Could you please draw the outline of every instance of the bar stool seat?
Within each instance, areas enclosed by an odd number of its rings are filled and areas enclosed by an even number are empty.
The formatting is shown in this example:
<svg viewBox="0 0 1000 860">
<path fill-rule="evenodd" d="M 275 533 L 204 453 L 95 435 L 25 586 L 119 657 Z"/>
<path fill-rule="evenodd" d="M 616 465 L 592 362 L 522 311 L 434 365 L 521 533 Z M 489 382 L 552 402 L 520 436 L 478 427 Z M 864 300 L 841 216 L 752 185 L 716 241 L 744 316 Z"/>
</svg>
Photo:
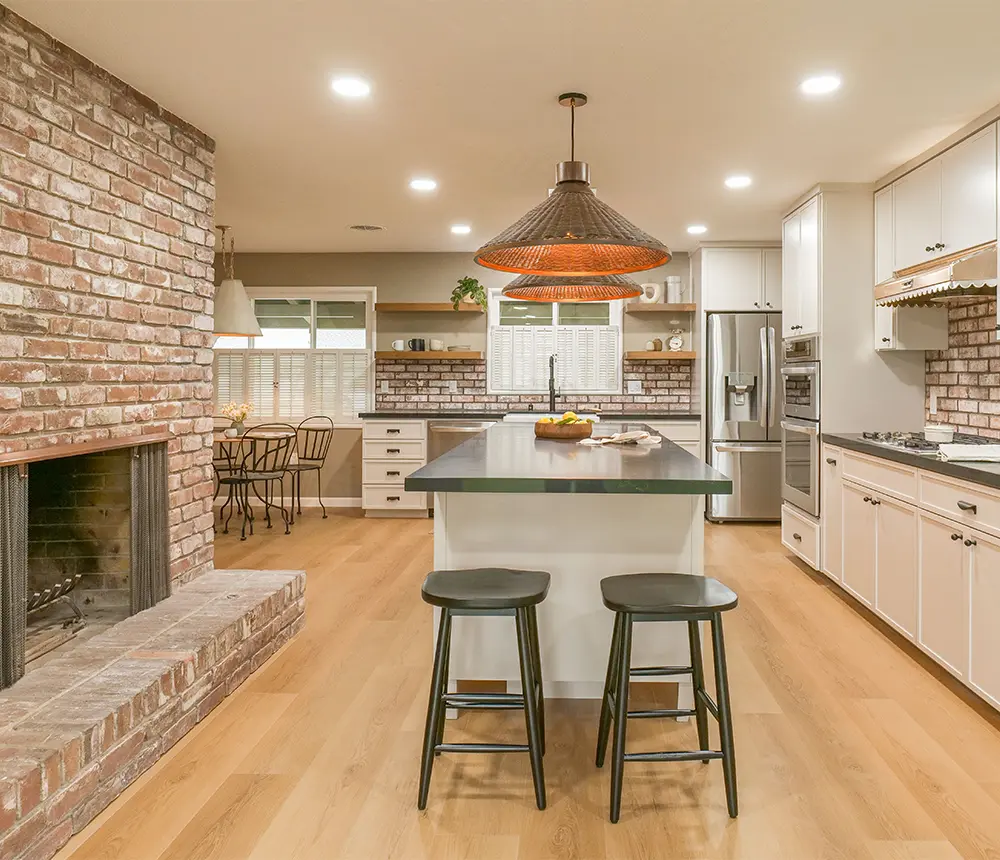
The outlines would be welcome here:
<svg viewBox="0 0 1000 860">
<path fill-rule="evenodd" d="M 434 571 L 427 575 L 421 590 L 423 601 L 441 608 L 423 744 L 418 792 L 418 809 L 425 810 L 434 760 L 440 753 L 462 753 L 527 752 L 530 759 L 537 807 L 544 810 L 546 803 L 542 759 L 545 749 L 544 702 L 536 608 L 547 596 L 551 576 L 546 572 L 491 568 Z M 514 616 L 522 690 L 521 694 L 501 693 L 448 693 L 452 617 L 463 616 Z M 524 710 L 528 744 L 444 743 L 445 714 L 447 707 L 462 710 Z"/>
<path fill-rule="evenodd" d="M 668 573 L 643 573 L 608 577 L 601 581 L 602 598 L 606 607 L 616 612 L 664 615 L 688 615 L 692 612 L 722 612 L 736 607 L 738 600 L 737 594 L 718 580 L 702 576 Z"/>
<path fill-rule="evenodd" d="M 530 571 L 496 568 L 483 568 L 458 571 L 434 571 L 427 576 L 422 587 L 422 596 L 425 602 L 440 607 L 471 610 L 507 609 L 537 605 L 546 597 L 550 582 L 550 574 L 540 571 Z"/>
<path fill-rule="evenodd" d="M 721 614 L 738 606 L 738 595 L 718 580 L 696 575 L 669 573 L 641 573 L 604 578 L 601 583 L 604 605 L 616 613 L 598 732 L 596 766 L 603 767 L 613 721 L 615 730 L 612 752 L 610 819 L 615 824 L 620 816 L 624 763 L 631 761 L 656 762 L 722 760 L 728 811 L 732 819 L 738 816 L 735 758 L 728 678 Z M 691 665 L 631 667 L 632 629 L 635 622 L 687 622 Z M 625 752 L 626 726 L 628 719 L 674 717 L 696 717 L 699 750 Z M 629 711 L 628 704 L 630 678 L 636 677 L 657 677 L 691 675 L 694 689 L 695 707 L 691 709 L 662 709 Z M 713 648 L 717 700 L 713 701 L 705 687 L 700 626 L 701 621 L 710 621 Z M 709 747 L 708 715 L 718 720 L 721 750 Z"/>
</svg>

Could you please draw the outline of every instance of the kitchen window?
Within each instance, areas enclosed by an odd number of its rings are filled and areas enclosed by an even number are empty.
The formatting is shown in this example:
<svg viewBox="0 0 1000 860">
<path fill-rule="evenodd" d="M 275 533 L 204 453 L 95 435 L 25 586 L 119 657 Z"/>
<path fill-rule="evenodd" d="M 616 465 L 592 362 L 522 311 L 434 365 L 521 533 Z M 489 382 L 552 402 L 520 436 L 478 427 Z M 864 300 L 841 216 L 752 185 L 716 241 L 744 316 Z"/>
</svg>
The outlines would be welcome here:
<svg viewBox="0 0 1000 860">
<path fill-rule="evenodd" d="M 560 304 L 519 301 L 503 298 L 500 290 L 492 290 L 489 295 L 488 390 L 491 394 L 543 393 L 548 390 L 549 356 L 556 354 L 556 385 L 562 394 L 621 393 L 621 346 L 622 302 L 564 303 Z"/>
<path fill-rule="evenodd" d="M 214 346 L 214 390 L 216 415 L 228 402 L 254 402 L 253 422 L 277 421 L 295 422 L 314 415 L 328 415 L 338 426 L 360 424 L 359 413 L 371 408 L 374 288 L 356 289 L 299 290 L 247 288 L 263 335 L 256 337 L 219 337 Z"/>
</svg>

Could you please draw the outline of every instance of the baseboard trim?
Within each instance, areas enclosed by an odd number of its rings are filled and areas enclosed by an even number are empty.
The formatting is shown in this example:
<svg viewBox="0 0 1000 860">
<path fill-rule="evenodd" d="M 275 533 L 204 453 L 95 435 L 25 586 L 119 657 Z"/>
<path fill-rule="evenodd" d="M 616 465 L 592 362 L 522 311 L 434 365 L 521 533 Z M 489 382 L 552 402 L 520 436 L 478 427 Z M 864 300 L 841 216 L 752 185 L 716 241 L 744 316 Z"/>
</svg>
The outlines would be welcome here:
<svg viewBox="0 0 1000 860">
<path fill-rule="evenodd" d="M 362 497 L 323 497 L 322 500 L 323 505 L 328 508 L 360 508 L 362 505 Z M 301 500 L 301 508 L 320 508 L 320 503 L 319 497 L 304 497 Z M 215 502 L 216 509 L 220 508 L 226 501 L 225 495 L 220 495 Z M 251 499 L 252 504 L 259 504 L 259 500 L 253 497 Z M 286 504 L 290 497 L 286 496 Z"/>
</svg>

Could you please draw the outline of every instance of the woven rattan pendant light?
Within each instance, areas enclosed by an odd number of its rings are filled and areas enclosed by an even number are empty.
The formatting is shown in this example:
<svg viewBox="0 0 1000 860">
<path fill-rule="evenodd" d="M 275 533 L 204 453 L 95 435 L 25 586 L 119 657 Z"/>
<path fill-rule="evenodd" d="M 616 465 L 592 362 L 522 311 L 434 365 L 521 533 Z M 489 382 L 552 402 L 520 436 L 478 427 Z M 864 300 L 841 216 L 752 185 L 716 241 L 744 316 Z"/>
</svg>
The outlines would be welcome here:
<svg viewBox="0 0 1000 860">
<path fill-rule="evenodd" d="M 565 276 L 625 274 L 661 266 L 671 259 L 670 251 L 666 246 L 634 225 L 598 198 L 591 189 L 589 164 L 575 160 L 575 109 L 587 104 L 587 97 L 580 93 L 566 93 L 559 96 L 559 103 L 571 109 L 571 160 L 557 164 L 555 189 L 546 200 L 481 248 L 476 255 L 476 262 L 485 267 L 522 274 Z"/>
<path fill-rule="evenodd" d="M 502 292 L 505 297 L 520 300 L 555 303 L 560 302 L 590 302 L 607 301 L 634 298 L 642 294 L 642 289 L 639 284 L 624 275 L 584 276 L 569 278 L 535 275 L 521 275 L 505 287 Z"/>
</svg>

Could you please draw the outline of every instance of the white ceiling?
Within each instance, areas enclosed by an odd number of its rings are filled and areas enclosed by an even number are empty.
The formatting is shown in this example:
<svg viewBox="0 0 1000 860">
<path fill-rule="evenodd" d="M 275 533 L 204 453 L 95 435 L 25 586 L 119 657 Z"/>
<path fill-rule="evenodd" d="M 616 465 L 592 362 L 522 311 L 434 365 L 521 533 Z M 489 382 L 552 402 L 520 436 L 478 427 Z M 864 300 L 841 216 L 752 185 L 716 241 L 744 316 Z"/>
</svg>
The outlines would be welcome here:
<svg viewBox="0 0 1000 860">
<path fill-rule="evenodd" d="M 472 250 L 543 199 L 557 161 L 568 157 L 568 114 L 554 99 L 563 90 L 581 90 L 592 100 L 577 116 L 578 157 L 590 161 L 598 194 L 632 221 L 678 250 L 694 246 L 685 225 L 701 221 L 710 227 L 706 240 L 776 239 L 784 207 L 817 181 L 873 181 L 1000 101 L 1000 63 L 997 59 L 1000 3 L 970 0 L 429 0 L 4 0 L 15 10 L 217 139 L 218 222 L 234 224 L 238 251 Z M 361 73 L 374 84 L 371 99 L 348 103 L 330 94 L 329 79 L 343 72 Z M 825 69 L 840 72 L 845 86 L 831 98 L 808 100 L 796 90 L 802 77 Z M 440 182 L 437 193 L 422 196 L 408 190 L 408 179 L 428 173 Z M 722 180 L 733 171 L 750 173 L 755 185 L 744 192 L 727 191 Z M 346 229 L 351 223 L 382 223 L 385 234 L 358 234 Z M 471 223 L 471 236 L 451 236 L 453 222 Z"/>
</svg>

